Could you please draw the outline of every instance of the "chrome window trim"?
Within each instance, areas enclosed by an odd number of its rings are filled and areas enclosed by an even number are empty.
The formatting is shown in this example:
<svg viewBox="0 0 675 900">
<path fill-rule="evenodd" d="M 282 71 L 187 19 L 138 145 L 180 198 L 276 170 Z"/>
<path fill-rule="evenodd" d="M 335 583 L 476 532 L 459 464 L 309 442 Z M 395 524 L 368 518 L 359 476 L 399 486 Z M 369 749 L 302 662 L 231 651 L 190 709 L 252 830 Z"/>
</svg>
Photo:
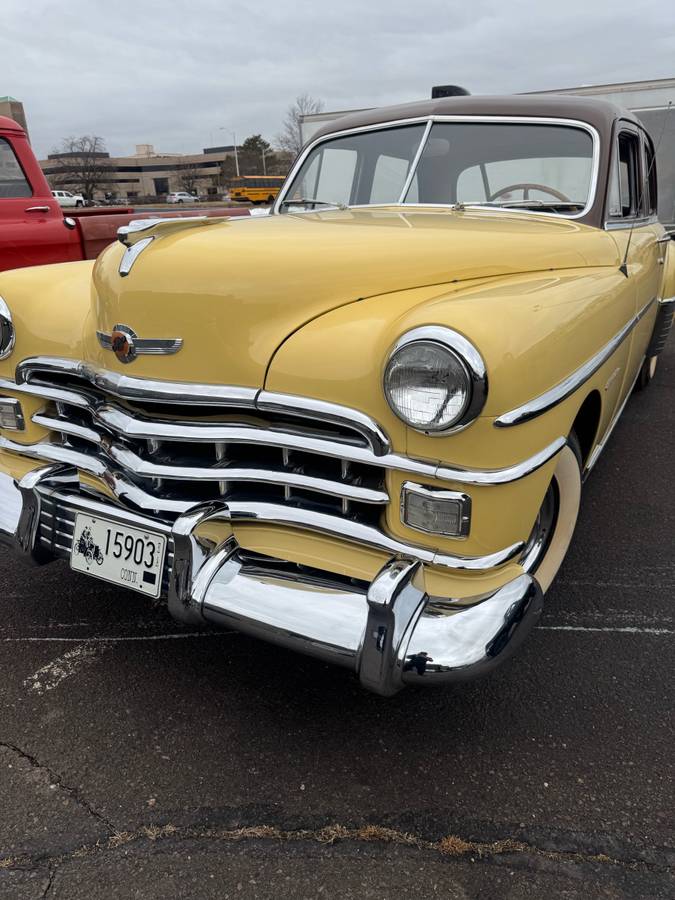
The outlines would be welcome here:
<svg viewBox="0 0 675 900">
<path fill-rule="evenodd" d="M 443 536 L 458 540 L 466 539 L 470 531 L 472 504 L 471 497 L 463 492 L 452 491 L 421 485 L 414 482 L 407 481 L 402 484 L 401 489 L 399 509 L 401 523 L 406 527 L 427 534 Z M 458 501 L 460 507 L 459 528 L 458 532 L 443 532 L 425 528 L 411 524 L 405 518 L 407 506 L 406 501 L 410 493 L 435 500 L 449 500 Z"/>
<path fill-rule="evenodd" d="M 526 422 L 548 411 L 565 400 L 594 375 L 601 366 L 609 359 L 657 300 L 654 296 L 603 348 L 563 380 L 547 391 L 519 406 L 497 417 L 494 422 L 495 427 L 508 427 Z"/>
<path fill-rule="evenodd" d="M 406 176 L 399 198 L 399 204 L 404 202 L 413 180 L 420 160 L 429 137 L 429 134 L 433 126 L 433 119 L 428 119 L 425 129 L 421 137 L 420 143 L 411 161 L 410 168 Z"/>
<path fill-rule="evenodd" d="M 431 437 L 443 437 L 463 430 L 474 422 L 484 407 L 488 392 L 488 383 L 486 366 L 477 348 L 466 338 L 458 332 L 448 327 L 440 325 L 428 325 L 413 328 L 404 334 L 396 341 L 387 358 L 382 377 L 383 390 L 386 401 L 399 420 L 404 422 L 407 427 Z M 429 430 L 418 428 L 404 421 L 390 401 L 385 382 L 387 370 L 395 354 L 404 347 L 417 342 L 433 342 L 445 347 L 458 357 L 469 378 L 471 390 L 469 401 L 457 421 L 448 427 L 441 430 Z"/>
<path fill-rule="evenodd" d="M 644 226 L 658 224 L 659 222 L 657 215 L 620 219 L 609 219 L 604 222 L 604 228 L 606 231 L 627 230 Z"/>
<path fill-rule="evenodd" d="M 469 115 L 432 115 L 400 119 L 332 132 L 311 141 L 300 153 L 270 210 L 272 214 L 279 214 L 279 210 L 300 169 L 308 156 L 317 146 L 330 140 L 350 135 L 417 124 L 428 123 L 408 174 L 405 187 L 411 183 L 434 124 L 438 122 L 473 122 L 503 124 L 535 124 L 582 128 L 592 137 L 593 151 L 588 197 L 584 210 L 575 214 L 552 213 L 524 210 L 527 215 L 553 216 L 557 219 L 575 220 L 588 215 L 596 200 L 600 163 L 600 135 L 594 126 L 581 120 L 552 117 L 531 116 Z M 397 203 L 349 205 L 348 209 L 367 209 L 379 207 L 400 207 L 410 210 L 423 206 L 451 209 L 457 208 L 458 204 L 413 204 L 403 202 L 406 194 L 402 192 Z M 461 208 L 498 211 L 502 210 L 517 214 L 519 210 L 512 208 L 473 206 L 466 204 Z M 316 211 L 317 210 L 304 210 L 293 215 Z M 325 210 L 336 208 L 325 206 Z"/>
<path fill-rule="evenodd" d="M 16 340 L 16 336 L 11 312 L 5 300 L 0 295 L 0 317 L 4 322 L 9 334 L 5 348 L 0 345 L 0 360 L 4 360 L 10 356 L 14 349 Z M 4 329 L 0 322 L 0 338 Z"/>
</svg>

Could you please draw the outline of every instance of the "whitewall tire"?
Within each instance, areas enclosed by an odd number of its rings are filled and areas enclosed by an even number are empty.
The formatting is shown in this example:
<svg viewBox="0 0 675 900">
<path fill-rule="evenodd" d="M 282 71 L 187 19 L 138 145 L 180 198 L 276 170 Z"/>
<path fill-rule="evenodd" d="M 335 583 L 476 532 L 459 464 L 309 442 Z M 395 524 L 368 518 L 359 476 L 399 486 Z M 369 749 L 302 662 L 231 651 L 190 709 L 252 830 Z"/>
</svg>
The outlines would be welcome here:
<svg viewBox="0 0 675 900">
<path fill-rule="evenodd" d="M 555 471 L 538 516 L 523 559 L 523 565 L 526 571 L 535 576 L 544 592 L 548 590 L 556 575 L 569 548 L 579 514 L 581 495 L 581 452 L 575 436 L 571 435 L 568 443 L 559 454 Z"/>
</svg>

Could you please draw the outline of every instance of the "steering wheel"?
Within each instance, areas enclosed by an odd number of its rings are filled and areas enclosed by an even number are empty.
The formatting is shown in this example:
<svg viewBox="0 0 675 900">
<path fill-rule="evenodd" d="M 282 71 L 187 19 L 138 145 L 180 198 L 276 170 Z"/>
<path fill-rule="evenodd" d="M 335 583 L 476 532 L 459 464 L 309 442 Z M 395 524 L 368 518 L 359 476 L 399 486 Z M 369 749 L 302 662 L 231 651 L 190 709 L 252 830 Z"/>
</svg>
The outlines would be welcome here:
<svg viewBox="0 0 675 900">
<path fill-rule="evenodd" d="M 523 200 L 529 200 L 529 190 L 537 190 L 551 195 L 562 202 L 572 202 L 571 199 L 559 191 L 546 185 L 534 183 L 515 183 L 498 190 L 488 198 L 490 202 L 503 195 L 516 190 L 523 190 Z"/>
</svg>

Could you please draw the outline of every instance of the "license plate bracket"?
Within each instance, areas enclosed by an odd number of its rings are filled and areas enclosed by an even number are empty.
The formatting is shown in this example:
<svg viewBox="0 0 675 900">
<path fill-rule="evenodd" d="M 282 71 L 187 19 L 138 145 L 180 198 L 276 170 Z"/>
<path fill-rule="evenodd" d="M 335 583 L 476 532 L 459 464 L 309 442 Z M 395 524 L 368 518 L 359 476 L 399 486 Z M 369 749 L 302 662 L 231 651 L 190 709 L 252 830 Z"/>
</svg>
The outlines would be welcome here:
<svg viewBox="0 0 675 900">
<path fill-rule="evenodd" d="M 70 559 L 71 568 L 75 571 L 91 575 L 102 580 L 133 590 L 156 599 L 160 597 L 167 541 L 166 535 L 154 531 L 127 525 L 111 519 L 86 513 L 76 513 Z"/>
</svg>

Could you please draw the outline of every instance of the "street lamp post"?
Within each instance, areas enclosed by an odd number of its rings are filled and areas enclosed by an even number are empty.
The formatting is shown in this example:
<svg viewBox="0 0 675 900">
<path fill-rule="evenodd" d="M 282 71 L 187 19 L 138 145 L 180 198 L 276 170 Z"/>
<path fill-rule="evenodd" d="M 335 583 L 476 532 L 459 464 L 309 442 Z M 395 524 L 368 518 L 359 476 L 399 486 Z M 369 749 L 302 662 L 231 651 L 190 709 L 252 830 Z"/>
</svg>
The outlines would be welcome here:
<svg viewBox="0 0 675 900">
<path fill-rule="evenodd" d="M 265 177 L 266 175 L 266 151 L 264 147 L 262 147 L 262 153 L 263 169 L 263 173 Z"/>
<path fill-rule="evenodd" d="M 241 176 L 239 168 L 237 146 L 236 139 L 236 135 L 234 131 L 231 132 L 233 139 L 234 152 L 236 173 L 237 177 Z M 226 130 L 227 132 L 227 127 L 222 127 L 218 130 Z"/>
</svg>

